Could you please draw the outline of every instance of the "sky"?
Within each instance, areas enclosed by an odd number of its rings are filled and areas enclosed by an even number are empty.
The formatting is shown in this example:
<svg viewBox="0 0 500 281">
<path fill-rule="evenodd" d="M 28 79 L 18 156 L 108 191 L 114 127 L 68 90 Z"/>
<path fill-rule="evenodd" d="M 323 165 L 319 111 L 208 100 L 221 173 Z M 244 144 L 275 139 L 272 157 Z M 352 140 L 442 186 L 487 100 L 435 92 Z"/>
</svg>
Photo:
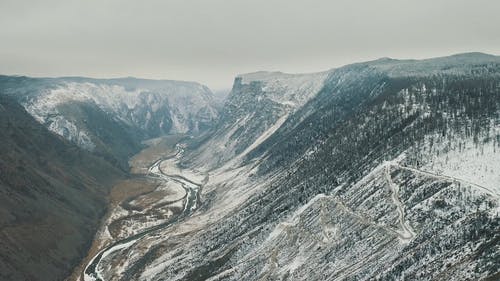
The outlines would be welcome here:
<svg viewBox="0 0 500 281">
<path fill-rule="evenodd" d="M 322 71 L 352 63 L 385 57 L 398 58 L 427 58 L 474 51 L 500 55 L 500 1 L 494 0 L 257 0 L 0 0 L 0 74 L 50 77 L 61 76 L 80 76 L 107 78 L 132 76 L 144 78 L 197 81 L 215 90 L 230 88 L 236 74 L 265 70 L 297 73 Z"/>
</svg>

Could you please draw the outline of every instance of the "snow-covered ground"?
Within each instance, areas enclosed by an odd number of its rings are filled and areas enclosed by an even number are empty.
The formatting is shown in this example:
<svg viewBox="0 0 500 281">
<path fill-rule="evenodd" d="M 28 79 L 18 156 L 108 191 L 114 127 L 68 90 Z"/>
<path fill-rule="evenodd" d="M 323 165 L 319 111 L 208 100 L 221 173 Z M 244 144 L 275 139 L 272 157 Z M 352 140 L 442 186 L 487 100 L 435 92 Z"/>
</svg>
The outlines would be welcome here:
<svg viewBox="0 0 500 281">
<path fill-rule="evenodd" d="M 470 140 L 466 140 L 461 150 L 452 150 L 441 154 L 432 158 L 429 163 L 421 168 L 426 171 L 430 171 L 480 185 L 492 190 L 500 195 L 500 147 L 495 147 L 495 143 L 476 145 Z"/>
</svg>

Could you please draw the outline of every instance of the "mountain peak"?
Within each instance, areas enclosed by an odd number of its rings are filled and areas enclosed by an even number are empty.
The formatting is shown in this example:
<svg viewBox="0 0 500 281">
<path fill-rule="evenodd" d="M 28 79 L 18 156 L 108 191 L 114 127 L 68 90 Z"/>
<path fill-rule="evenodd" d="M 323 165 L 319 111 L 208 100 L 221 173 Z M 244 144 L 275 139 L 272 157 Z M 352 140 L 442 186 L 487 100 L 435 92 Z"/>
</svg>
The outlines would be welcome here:
<svg viewBox="0 0 500 281">
<path fill-rule="evenodd" d="M 238 76 L 236 77 L 241 79 L 243 83 L 248 83 L 253 81 L 257 81 L 268 80 L 275 78 L 280 78 L 282 77 L 292 75 L 278 71 L 256 71 L 258 72 L 254 72 L 236 75 Z"/>
<path fill-rule="evenodd" d="M 458 57 L 477 58 L 498 58 L 498 56 L 481 52 L 467 52 L 463 53 L 460 53 L 448 56 L 451 57 Z"/>
</svg>

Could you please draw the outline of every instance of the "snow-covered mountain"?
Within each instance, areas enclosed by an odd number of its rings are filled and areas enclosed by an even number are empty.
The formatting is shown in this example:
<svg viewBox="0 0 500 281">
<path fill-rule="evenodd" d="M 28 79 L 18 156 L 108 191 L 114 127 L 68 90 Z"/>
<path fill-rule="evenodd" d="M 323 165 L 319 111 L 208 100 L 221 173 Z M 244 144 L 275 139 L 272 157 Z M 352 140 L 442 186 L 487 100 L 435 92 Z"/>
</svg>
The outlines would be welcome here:
<svg viewBox="0 0 500 281">
<path fill-rule="evenodd" d="M 244 156 L 277 130 L 288 117 L 318 93 L 323 86 L 329 72 L 306 74 L 287 74 L 279 72 L 257 72 L 237 76 L 232 89 L 221 111 L 220 120 L 201 145 L 194 153 L 195 162 L 200 164 L 206 168 L 212 168 L 222 165 L 230 160 L 234 163 L 240 161 Z"/>
<path fill-rule="evenodd" d="M 325 72 L 308 74 L 288 74 L 277 72 L 257 72 L 238 76 L 225 103 L 214 103 L 210 91 L 197 83 L 132 79 L 117 79 L 0 77 L 3 155 L 0 161 L 0 186 L 4 186 L 4 242 L 2 271 L 25 276 L 14 269 L 26 263 L 31 273 L 37 271 L 46 276 L 61 276 L 81 253 L 72 248 L 81 247 L 80 229 L 88 240 L 104 203 L 100 185 L 106 181 L 108 171 L 117 180 L 125 175 L 111 164 L 122 164 L 141 147 L 140 141 L 165 134 L 186 134 L 188 138 L 155 139 L 140 157 L 142 180 L 152 182 L 134 195 L 121 194 L 96 236 L 96 246 L 82 265 L 81 280 L 440 280 L 498 280 L 500 272 L 500 58 L 478 52 L 424 60 L 396 60 L 387 58 L 349 65 Z M 31 234 L 40 225 L 29 219 L 34 215 L 62 222 L 46 221 L 43 240 L 53 242 L 62 233 L 70 232 L 67 244 L 48 255 L 49 269 L 41 272 L 39 262 L 27 263 L 32 254 L 11 241 L 33 241 Z M 93 153 L 84 152 L 61 137 Z M 49 270 L 62 263 L 64 270 Z M 33 120 L 18 103 L 39 122 Z M 11 256 L 23 258 L 13 262 Z"/>
<path fill-rule="evenodd" d="M 200 171 L 208 175 L 201 189 L 201 205 L 196 212 L 169 226 L 127 241 L 101 259 L 97 269 L 104 280 L 389 280 L 498 280 L 500 264 L 500 57 L 471 53 L 420 61 L 384 59 L 342 67 L 325 73 L 298 75 L 262 72 L 238 76 L 216 126 L 202 140 L 190 142 L 192 150 L 178 161 L 186 176 Z"/>
<path fill-rule="evenodd" d="M 63 78 L 33 78 L 0 76 L 0 91 L 17 98 L 30 114 L 52 131 L 83 148 L 101 154 L 111 154 L 115 157 L 126 161 L 130 154 L 136 152 L 141 140 L 152 138 L 167 134 L 185 134 L 196 135 L 209 129 L 218 117 L 218 112 L 213 103 L 211 90 L 199 83 L 164 80 L 149 80 L 130 78 L 115 79 Z"/>
</svg>

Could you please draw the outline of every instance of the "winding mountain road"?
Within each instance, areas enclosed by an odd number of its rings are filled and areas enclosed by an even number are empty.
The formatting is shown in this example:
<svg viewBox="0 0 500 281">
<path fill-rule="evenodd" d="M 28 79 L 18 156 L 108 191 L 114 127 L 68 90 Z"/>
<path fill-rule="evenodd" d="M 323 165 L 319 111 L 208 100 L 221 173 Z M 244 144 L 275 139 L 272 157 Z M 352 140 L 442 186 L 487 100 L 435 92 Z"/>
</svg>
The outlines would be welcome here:
<svg viewBox="0 0 500 281">
<path fill-rule="evenodd" d="M 400 238 L 405 242 L 410 242 L 416 235 L 416 234 L 411 227 L 405 217 L 405 210 L 404 206 L 399 197 L 399 186 L 393 181 L 390 173 L 390 169 L 393 163 L 388 163 L 385 167 L 385 177 L 389 185 L 389 187 L 392 193 L 391 197 L 393 201 L 396 206 L 398 214 L 398 218 L 401 229 L 398 232 Z"/>
</svg>

